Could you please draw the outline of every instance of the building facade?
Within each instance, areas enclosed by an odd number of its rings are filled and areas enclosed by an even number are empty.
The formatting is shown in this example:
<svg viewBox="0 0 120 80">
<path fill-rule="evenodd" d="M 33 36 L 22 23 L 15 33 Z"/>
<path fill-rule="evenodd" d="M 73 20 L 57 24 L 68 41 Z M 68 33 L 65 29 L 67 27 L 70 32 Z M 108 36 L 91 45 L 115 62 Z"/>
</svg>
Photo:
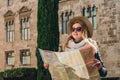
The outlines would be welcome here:
<svg viewBox="0 0 120 80">
<path fill-rule="evenodd" d="M 3 71 L 8 69 L 17 68 L 21 68 L 25 67 L 30 68 L 37 68 L 36 54 L 37 40 L 37 4 L 38 4 L 37 0 L 0 0 L 0 27 L 1 25 L 0 34 L 0 59 L 1 63 L 0 64 L 0 71 Z"/>
<path fill-rule="evenodd" d="M 85 16 L 90 20 L 93 25 L 94 32 L 93 39 L 96 40 L 100 49 L 101 54 L 104 64 L 108 71 L 108 73 L 107 77 L 120 77 L 120 43 L 120 9 L 119 11 L 120 5 L 120 1 L 118 0 L 60 0 L 59 3 L 59 12 L 58 10 L 59 18 L 59 22 L 60 40 L 60 49 L 62 49 L 62 47 L 66 40 L 67 34 L 67 26 L 70 19 L 76 16 Z"/>
<path fill-rule="evenodd" d="M 119 11 L 120 5 L 120 1 L 118 0 L 60 0 L 59 3 L 59 9 L 58 13 L 59 17 L 59 21 L 60 41 L 60 48 L 62 51 L 62 47 L 66 40 L 67 34 L 67 26 L 70 19 L 76 16 L 85 16 L 90 20 L 93 25 L 94 32 L 93 39 L 97 41 L 102 57 L 104 64 L 108 71 L 108 73 L 107 77 L 119 77 L 120 75 L 120 58 L 119 60 L 120 54 L 120 9 Z M 33 67 L 37 68 L 36 54 L 37 40 L 37 10 L 38 0 L 0 0 L 0 27 L 1 25 L 0 34 L 0 61 L 2 61 L 0 64 L 0 71 L 3 71 L 8 69 L 26 67 Z"/>
</svg>

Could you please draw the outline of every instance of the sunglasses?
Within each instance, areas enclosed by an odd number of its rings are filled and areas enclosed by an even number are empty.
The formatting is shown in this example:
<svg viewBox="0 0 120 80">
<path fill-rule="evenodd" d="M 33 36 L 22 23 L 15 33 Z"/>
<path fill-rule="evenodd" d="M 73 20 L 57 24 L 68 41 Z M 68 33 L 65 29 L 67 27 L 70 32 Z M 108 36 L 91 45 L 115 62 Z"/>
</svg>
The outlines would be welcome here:
<svg viewBox="0 0 120 80">
<path fill-rule="evenodd" d="M 83 29 L 80 27 L 76 27 L 78 28 L 72 28 L 72 32 L 76 31 L 75 30 L 79 32 Z"/>
</svg>

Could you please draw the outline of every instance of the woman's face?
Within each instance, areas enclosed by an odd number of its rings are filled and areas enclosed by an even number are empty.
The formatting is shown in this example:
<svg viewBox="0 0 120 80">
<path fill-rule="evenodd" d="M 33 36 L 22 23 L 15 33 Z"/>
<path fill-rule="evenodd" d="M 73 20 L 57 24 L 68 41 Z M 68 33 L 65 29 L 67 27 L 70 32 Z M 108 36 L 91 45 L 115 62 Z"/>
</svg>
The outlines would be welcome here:
<svg viewBox="0 0 120 80">
<path fill-rule="evenodd" d="M 77 23 L 75 23 L 72 27 L 72 35 L 73 37 L 76 42 L 80 41 L 84 38 L 82 38 L 83 31 L 81 27 L 82 27 L 81 24 Z"/>
</svg>

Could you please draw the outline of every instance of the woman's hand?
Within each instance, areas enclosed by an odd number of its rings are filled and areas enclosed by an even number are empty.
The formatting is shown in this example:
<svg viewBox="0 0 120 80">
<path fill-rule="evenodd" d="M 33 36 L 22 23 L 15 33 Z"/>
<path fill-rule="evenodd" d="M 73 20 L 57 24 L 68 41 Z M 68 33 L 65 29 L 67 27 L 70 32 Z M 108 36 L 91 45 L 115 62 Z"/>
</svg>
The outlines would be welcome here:
<svg viewBox="0 0 120 80">
<path fill-rule="evenodd" d="M 102 65 L 100 61 L 96 59 L 93 60 L 93 65 L 92 66 L 96 67 L 99 71 L 102 67 Z"/>
<path fill-rule="evenodd" d="M 89 60 L 89 62 L 87 64 L 94 67 L 98 70 L 100 70 L 102 67 L 102 65 L 100 61 L 96 59 L 93 59 Z"/>
<path fill-rule="evenodd" d="M 45 69 L 48 69 L 49 68 L 49 64 L 48 63 L 44 63 L 44 65 L 43 65 Z"/>
</svg>

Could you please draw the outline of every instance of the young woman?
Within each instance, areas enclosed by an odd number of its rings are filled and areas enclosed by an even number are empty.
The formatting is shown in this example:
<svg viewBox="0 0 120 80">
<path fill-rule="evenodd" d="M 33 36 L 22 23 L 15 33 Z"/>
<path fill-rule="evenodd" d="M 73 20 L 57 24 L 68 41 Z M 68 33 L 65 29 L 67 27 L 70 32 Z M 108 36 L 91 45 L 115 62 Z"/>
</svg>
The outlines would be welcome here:
<svg viewBox="0 0 120 80">
<path fill-rule="evenodd" d="M 93 30 L 92 25 L 88 19 L 82 16 L 81 17 L 79 16 L 77 17 L 73 17 L 75 18 L 71 19 L 68 25 L 68 33 L 69 35 L 67 41 L 65 45 L 65 51 L 71 50 L 74 49 L 80 49 L 80 50 L 86 46 L 89 45 L 93 48 L 94 52 L 95 59 L 92 61 L 90 62 L 94 62 L 92 64 L 92 66 L 95 66 L 98 70 L 100 74 L 100 76 L 104 77 L 105 76 L 107 75 L 107 71 L 103 64 L 102 60 L 101 59 L 100 53 L 98 47 L 96 43 L 97 42 L 91 39 L 91 38 L 93 34 Z"/>
<path fill-rule="evenodd" d="M 68 33 L 69 35 L 67 41 L 65 45 L 65 51 L 76 49 L 80 49 L 81 50 L 85 47 L 89 45 L 90 46 L 91 46 L 94 52 L 95 59 L 91 61 L 92 63 L 91 62 L 92 66 L 93 66 L 97 68 L 100 74 L 100 76 L 104 77 L 105 76 L 107 75 L 107 71 L 103 64 L 103 62 L 102 62 L 99 50 L 95 41 L 91 39 L 91 38 L 93 34 L 93 30 L 92 25 L 88 19 L 82 16 L 77 16 L 79 17 L 73 17 L 75 18 L 71 19 L 68 25 Z M 49 64 L 44 64 L 44 67 L 47 69 L 49 66 Z"/>
</svg>

